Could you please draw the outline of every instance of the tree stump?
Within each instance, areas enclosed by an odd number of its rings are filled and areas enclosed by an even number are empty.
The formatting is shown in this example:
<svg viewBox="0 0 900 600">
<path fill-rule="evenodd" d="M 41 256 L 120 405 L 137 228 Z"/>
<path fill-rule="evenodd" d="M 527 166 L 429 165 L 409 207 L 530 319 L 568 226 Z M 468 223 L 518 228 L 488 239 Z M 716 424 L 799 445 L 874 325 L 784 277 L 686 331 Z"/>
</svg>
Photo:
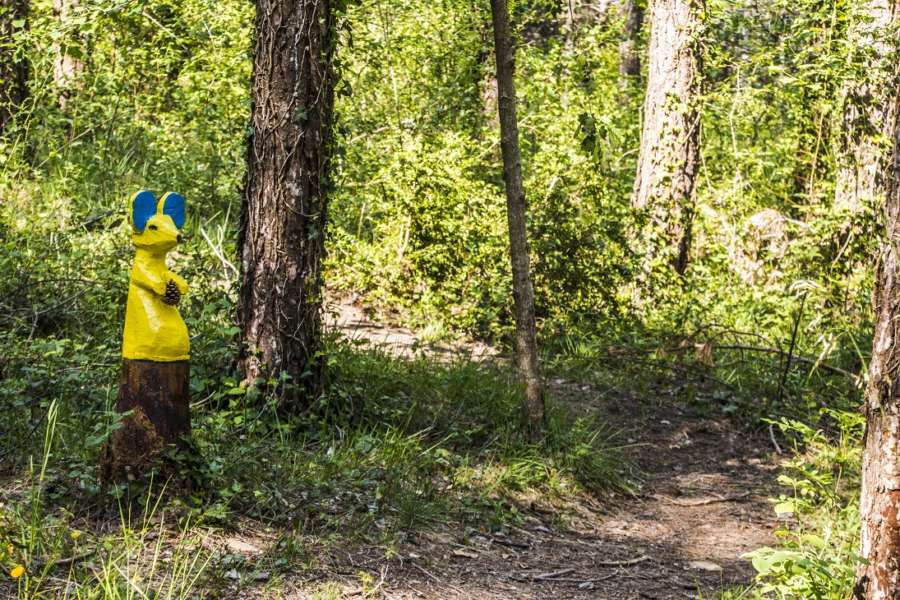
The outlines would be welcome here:
<svg viewBox="0 0 900 600">
<path fill-rule="evenodd" d="M 191 430 L 189 406 L 189 361 L 160 362 L 145 360 L 123 359 L 116 410 L 121 413 L 131 412 L 123 418 L 121 427 L 114 431 L 107 446 L 103 463 L 103 474 L 105 481 L 129 479 L 149 471 L 158 464 L 166 449 L 173 445 L 182 447 Z"/>
</svg>

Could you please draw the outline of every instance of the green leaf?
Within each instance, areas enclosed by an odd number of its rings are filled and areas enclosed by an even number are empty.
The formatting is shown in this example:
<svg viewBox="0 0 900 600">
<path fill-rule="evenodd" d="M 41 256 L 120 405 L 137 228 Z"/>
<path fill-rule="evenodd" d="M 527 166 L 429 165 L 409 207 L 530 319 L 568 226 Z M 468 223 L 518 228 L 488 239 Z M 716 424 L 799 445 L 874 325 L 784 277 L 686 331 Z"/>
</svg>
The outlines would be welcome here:
<svg viewBox="0 0 900 600">
<path fill-rule="evenodd" d="M 791 499 L 786 501 L 782 501 L 778 503 L 774 506 L 774 510 L 776 514 L 780 515 L 785 514 L 794 514 L 796 510 L 794 502 Z"/>
</svg>

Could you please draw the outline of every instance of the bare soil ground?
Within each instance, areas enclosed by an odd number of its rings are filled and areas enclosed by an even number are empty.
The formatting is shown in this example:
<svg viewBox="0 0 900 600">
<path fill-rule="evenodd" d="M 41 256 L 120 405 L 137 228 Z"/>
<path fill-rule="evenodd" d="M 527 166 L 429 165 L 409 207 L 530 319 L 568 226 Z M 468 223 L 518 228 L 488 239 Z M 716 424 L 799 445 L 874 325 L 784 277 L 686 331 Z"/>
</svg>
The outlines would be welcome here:
<svg viewBox="0 0 900 600">
<path fill-rule="evenodd" d="M 344 598 L 377 590 L 375 597 L 447 599 L 582 598 L 636 599 L 709 598 L 725 587 L 750 583 L 753 570 L 741 554 L 771 542 L 776 520 L 767 498 L 775 491 L 775 462 L 768 439 L 745 432 L 725 418 L 700 415 L 678 401 L 676 390 L 657 385 L 647 396 L 611 395 L 584 384 L 557 379 L 551 380 L 551 394 L 577 411 L 599 410 L 621 431 L 630 454 L 645 478 L 639 496 L 580 497 L 564 519 L 540 497 L 518 508 L 528 515 L 523 526 L 494 531 L 451 530 L 414 534 L 387 559 L 384 547 L 332 553 L 318 574 L 287 582 L 286 598 L 313 598 L 316 586 L 329 579 Z M 362 343 L 379 345 L 403 357 L 422 352 L 435 356 L 470 356 L 477 359 L 497 359 L 494 349 L 464 341 L 433 346 L 422 343 L 412 331 L 371 322 L 361 309 L 345 304 L 332 307 L 329 326 Z M 359 571 L 371 573 L 373 585 L 360 587 Z"/>
</svg>

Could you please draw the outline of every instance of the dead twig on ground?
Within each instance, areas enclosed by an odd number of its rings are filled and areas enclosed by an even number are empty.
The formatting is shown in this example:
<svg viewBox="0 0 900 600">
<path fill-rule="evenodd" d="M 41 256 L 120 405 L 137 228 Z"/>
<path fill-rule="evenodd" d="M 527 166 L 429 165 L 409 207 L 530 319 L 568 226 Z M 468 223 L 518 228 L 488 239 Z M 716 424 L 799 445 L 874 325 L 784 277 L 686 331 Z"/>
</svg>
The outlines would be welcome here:
<svg viewBox="0 0 900 600">
<path fill-rule="evenodd" d="M 616 571 L 602 577 L 585 579 L 569 577 L 557 577 L 545 579 L 512 577 L 513 580 L 521 582 L 527 582 L 531 581 L 535 582 L 552 583 L 561 583 L 583 585 L 596 583 L 608 580 L 621 575 L 620 571 Z"/>
<path fill-rule="evenodd" d="M 614 572 L 602 577 L 586 579 L 570 578 L 561 577 L 550 580 L 545 580 L 549 583 L 569 583 L 581 585 L 597 583 L 617 577 L 621 575 L 619 571 Z"/>
<path fill-rule="evenodd" d="M 740 494 L 725 496 L 717 494 L 712 498 L 690 500 L 680 501 L 664 495 L 655 494 L 651 496 L 677 506 L 690 507 L 703 506 L 716 503 L 731 502 L 741 500 L 750 496 L 750 492 Z"/>
<path fill-rule="evenodd" d="M 425 575 L 435 583 L 439 586 L 445 585 L 446 586 L 460 594 L 467 597 L 470 595 L 459 588 L 443 581 L 426 569 L 412 561 L 408 564 L 410 564 Z"/>
<path fill-rule="evenodd" d="M 770 439 L 778 455 L 782 455 L 782 450 L 778 443 L 774 434 L 774 424 L 770 422 L 768 429 Z"/>
<path fill-rule="evenodd" d="M 532 581 L 540 581 L 552 579 L 575 572 L 575 568 L 566 568 L 561 570 L 553 572 L 545 573 L 532 577 Z"/>
<path fill-rule="evenodd" d="M 66 558 L 50 561 L 50 566 L 55 567 L 69 565 L 74 563 L 82 561 L 94 555 L 97 551 L 96 548 L 80 554 Z"/>
<path fill-rule="evenodd" d="M 661 351 L 667 354 L 682 354 L 696 350 L 698 346 L 703 346 L 703 344 L 688 344 L 677 347 L 669 348 L 619 348 L 617 353 L 609 353 L 611 357 L 617 354 L 625 355 L 632 359 L 636 356 L 655 353 Z M 721 350 L 756 352 L 779 355 L 781 357 L 785 357 L 789 354 L 780 348 L 739 344 L 725 344 L 719 345 L 714 343 L 710 346 L 712 351 Z M 793 354 L 791 360 L 795 362 L 801 362 L 834 374 L 839 375 L 855 380 L 858 375 L 841 368 L 801 355 Z M 665 364 L 658 361 L 652 361 L 658 367 L 667 368 Z M 726 383 L 726 387 L 734 387 Z"/>
<path fill-rule="evenodd" d="M 528 544 L 491 536 L 490 538 L 493 542 L 504 546 L 522 549 L 529 549 L 532 547 Z"/>
<path fill-rule="evenodd" d="M 651 560 L 651 556 L 643 555 L 634 559 L 615 561 L 602 561 L 594 562 L 593 565 L 603 567 L 615 567 L 632 566 L 647 561 Z"/>
</svg>

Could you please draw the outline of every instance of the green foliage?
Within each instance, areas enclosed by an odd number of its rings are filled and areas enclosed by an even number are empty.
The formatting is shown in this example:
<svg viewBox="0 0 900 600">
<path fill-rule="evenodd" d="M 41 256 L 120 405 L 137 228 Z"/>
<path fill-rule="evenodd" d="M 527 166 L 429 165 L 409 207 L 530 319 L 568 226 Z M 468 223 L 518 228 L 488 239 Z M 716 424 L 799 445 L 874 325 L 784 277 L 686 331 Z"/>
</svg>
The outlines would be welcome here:
<svg viewBox="0 0 900 600">
<path fill-rule="evenodd" d="M 0 483 L 28 490 L 6 500 L 0 518 L 0 562 L 5 570 L 28 562 L 27 579 L 18 580 L 30 596 L 51 595 L 44 574 L 31 567 L 87 549 L 103 549 L 99 571 L 74 570 L 80 597 L 136 597 L 130 552 L 147 546 L 151 529 L 122 519 L 122 531 L 98 540 L 73 540 L 71 504 L 108 501 L 97 481 L 98 455 L 119 417 L 112 412 L 130 249 L 124 202 L 137 187 L 179 191 L 188 198 L 190 238 L 173 258 L 193 289 L 181 306 L 191 332 L 196 454 L 176 456 L 197 485 L 176 516 L 219 528 L 237 517 L 253 517 L 334 534 L 352 524 L 389 543 L 409 530 L 450 519 L 516 521 L 529 490 L 557 498 L 609 488 L 632 489 L 609 430 L 595 417 L 575 419 L 554 407 L 546 441 L 530 445 L 518 435 L 518 391 L 504 367 L 397 360 L 329 341 L 329 391 L 304 419 L 285 421 L 258 390 L 245 390 L 232 370 L 237 228 L 249 112 L 253 3 L 234 0 L 100 0 L 83 3 L 62 23 L 47 0 L 33 0 L 27 29 L 22 22 L 1 50 L 30 63 L 30 96 L 0 139 Z M 859 68 L 869 50 L 854 48 L 849 33 L 859 18 L 850 0 L 709 1 L 705 16 L 701 162 L 697 178 L 695 240 L 686 277 L 663 277 L 649 289 L 634 290 L 636 217 L 629 206 L 639 142 L 642 81 L 623 82 L 618 73 L 621 19 L 578 16 L 575 35 L 565 36 L 565 6 L 545 0 L 510 2 L 518 37 L 516 78 L 532 265 L 545 368 L 591 382 L 645 392 L 661 372 L 685 380 L 684 400 L 707 412 L 773 419 L 799 446 L 780 481 L 791 489 L 776 505 L 792 515 L 780 532 L 783 544 L 751 555 L 760 572 L 756 593 L 779 597 L 839 597 L 847 591 L 855 562 L 859 422 L 850 413 L 859 397 L 856 375 L 868 361 L 873 256 L 880 241 L 877 212 L 841 213 L 831 204 L 842 145 L 841 90 L 848 82 L 872 77 Z M 327 281 L 334 291 L 358 294 L 366 304 L 440 338 L 464 331 L 507 344 L 511 327 L 511 301 L 490 16 L 486 1 L 361 0 L 341 3 L 336 142 L 332 170 Z M 198 577 L 250 569 L 232 557 L 187 557 L 200 543 L 190 538 L 161 597 L 190 596 Z M 279 542 L 285 562 L 269 565 L 277 573 L 310 566 L 316 559 L 290 531 Z M 52 80 L 59 51 L 84 65 L 62 86 Z M 159 493 L 138 487 L 119 491 L 123 504 Z"/>
<path fill-rule="evenodd" d="M 799 446 L 797 455 L 785 464 L 779 483 L 791 490 L 791 494 L 782 494 L 774 506 L 776 513 L 785 518 L 785 525 L 775 533 L 781 540 L 781 546 L 760 548 L 747 555 L 757 572 L 758 585 L 753 592 L 769 598 L 802 598 L 840 600 L 850 595 L 855 579 L 855 571 L 861 560 L 856 552 L 859 529 L 859 512 L 858 501 L 860 481 L 861 442 L 864 420 L 858 413 L 827 411 L 825 415 L 835 428 L 833 436 L 794 420 L 782 419 L 776 423 L 783 433 L 794 436 Z"/>
<path fill-rule="evenodd" d="M 330 348 L 333 383 L 312 414 L 300 423 L 275 421 L 274 403 L 261 412 L 255 399 L 248 400 L 234 389 L 226 391 L 228 403 L 194 432 L 202 456 L 215 457 L 204 469 L 214 500 L 203 499 L 205 516 L 220 519 L 234 511 L 270 519 L 284 518 L 278 500 L 301 496 L 311 518 L 330 526 L 349 520 L 370 524 L 375 521 L 388 533 L 451 518 L 467 505 L 477 512 L 486 504 L 515 502 L 515 492 L 536 489 L 564 497 L 579 489 L 597 491 L 630 486 L 620 455 L 610 443 L 611 435 L 595 422 L 580 420 L 572 424 L 562 411 L 553 412 L 551 432 L 545 444 L 533 445 L 522 438 L 518 426 L 521 394 L 506 371 L 466 362 L 445 365 L 422 359 L 411 363 L 373 351 L 360 351 L 341 343 Z M 353 499 L 336 517 L 326 505 L 334 497 Z M 240 446 L 229 442 L 237 436 L 244 437 Z"/>
<path fill-rule="evenodd" d="M 344 78 L 353 93 L 338 99 L 340 147 L 331 235 L 330 281 L 337 287 L 361 293 L 382 306 L 403 306 L 406 320 L 418 325 L 436 320 L 450 327 L 493 336 L 509 331 L 510 308 L 505 208 L 500 165 L 490 15 L 482 2 L 473 11 L 471 3 L 445 1 L 424 6 L 410 2 L 362 2 L 347 15 L 353 40 Z M 531 223 L 531 242 L 538 309 L 542 316 L 563 319 L 580 312 L 609 314 L 620 306 L 615 291 L 626 275 L 630 258 L 622 233 L 628 221 L 628 194 L 636 156 L 626 151 L 637 143 L 637 97 L 617 90 L 617 32 L 596 27 L 579 35 L 577 48 L 569 51 L 557 36 L 525 43 L 518 60 L 522 152 Z M 545 3 L 522 3 L 513 10 L 531 23 L 548 21 Z"/>
<path fill-rule="evenodd" d="M 191 199 L 193 211 L 208 218 L 231 203 L 242 177 L 243 141 L 249 114 L 249 46 L 252 6 L 241 2 L 220 3 L 207 0 L 146 3 L 112 0 L 79 4 L 73 14 L 62 24 L 54 14 L 52 1 L 31 2 L 30 32 L 22 40 L 34 75 L 30 100 L 17 116 L 11 132 L 0 141 L 0 193 L 24 206 L 39 206 L 44 195 L 67 200 L 46 221 L 33 216 L 33 224 L 55 230 L 73 226 L 83 218 L 109 209 L 117 212 L 136 187 L 177 189 Z M 84 64 L 81 71 L 61 90 L 52 79 L 58 47 Z M 63 111 L 57 103 L 61 93 L 68 97 Z"/>
<path fill-rule="evenodd" d="M 711 3 L 707 12 L 701 172 L 698 177 L 694 249 L 686 279 L 662 278 L 642 293 L 653 301 L 634 306 L 634 245 L 628 241 L 637 224 L 629 206 L 638 138 L 640 92 L 620 82 L 617 65 L 621 23 L 582 21 L 571 47 L 557 28 L 562 15 L 543 3 L 516 3 L 512 10 L 522 36 L 517 53 L 518 100 L 537 310 L 548 352 L 566 351 L 565 339 L 578 339 L 599 349 L 613 345 L 657 349 L 689 342 L 716 348 L 749 345 L 786 351 L 799 318 L 794 354 L 857 372 L 869 346 L 871 260 L 878 241 L 873 213 L 841 214 L 831 207 L 838 143 L 832 125 L 840 115 L 840 90 L 855 73 L 848 34 L 856 6 L 842 1 L 792 3 L 775 0 L 763 3 Z M 345 79 L 354 92 L 339 99 L 340 139 L 328 274 L 332 287 L 364 296 L 366 302 L 400 320 L 437 331 L 464 330 L 503 341 L 509 338 L 511 310 L 491 45 L 485 8 L 444 1 L 426 9 L 397 2 L 361 4 L 347 14 L 352 37 Z M 794 361 L 780 393 L 783 357 L 715 349 L 716 376 L 734 387 L 743 404 L 764 416 L 776 411 L 802 416 L 817 409 L 822 395 L 842 406 L 856 394 L 853 383 L 808 363 Z M 449 29 L 460 33 L 452 40 L 440 37 Z"/>
<path fill-rule="evenodd" d="M 421 359 L 412 363 L 340 342 L 329 346 L 334 381 L 318 406 L 304 418 L 285 421 L 278 415 L 276 398 L 259 398 L 256 388 L 242 388 L 229 378 L 206 384 L 199 398 L 214 411 L 195 406 L 191 451 L 174 454 L 180 478 L 161 486 L 155 478 L 100 489 L 96 454 L 117 422 L 110 414 L 56 409 L 65 403 L 52 402 L 40 438 L 4 439 L 0 450 L 17 462 L 37 459 L 28 476 L 30 492 L 11 495 L 0 508 L 0 565 L 9 570 L 20 564 L 27 568 L 19 598 L 51 598 L 61 583 L 79 588 L 79 598 L 129 598 L 153 591 L 163 598 L 187 598 L 197 588 L 216 589 L 229 572 L 252 581 L 254 571 L 289 573 L 311 566 L 315 559 L 290 531 L 301 527 L 304 535 L 337 536 L 341 544 L 362 542 L 394 545 L 412 532 L 454 522 L 478 528 L 520 521 L 539 496 L 565 513 L 566 502 L 580 495 L 615 489 L 629 490 L 634 478 L 608 430 L 593 419 L 571 419 L 565 411 L 552 409 L 547 440 L 537 445 L 525 441 L 517 427 L 521 395 L 512 373 L 502 368 L 465 362 L 446 364 Z M 254 564 L 234 555 L 209 552 L 199 538 L 204 527 L 231 529 L 238 518 L 254 519 L 278 528 L 282 536 L 271 556 Z M 99 507 L 118 502 L 120 526 L 112 533 L 81 536 L 79 527 L 97 530 L 103 511 L 78 512 L 79 526 L 70 508 L 75 501 Z M 175 525 L 182 537 L 162 572 L 159 542 Z M 55 562 L 76 556 L 78 562 L 61 571 Z M 175 494 L 166 494 L 166 486 L 180 486 L 190 481 Z M 82 386 L 94 377 L 80 373 Z M 89 556 L 94 567 L 81 564 Z"/>
</svg>

